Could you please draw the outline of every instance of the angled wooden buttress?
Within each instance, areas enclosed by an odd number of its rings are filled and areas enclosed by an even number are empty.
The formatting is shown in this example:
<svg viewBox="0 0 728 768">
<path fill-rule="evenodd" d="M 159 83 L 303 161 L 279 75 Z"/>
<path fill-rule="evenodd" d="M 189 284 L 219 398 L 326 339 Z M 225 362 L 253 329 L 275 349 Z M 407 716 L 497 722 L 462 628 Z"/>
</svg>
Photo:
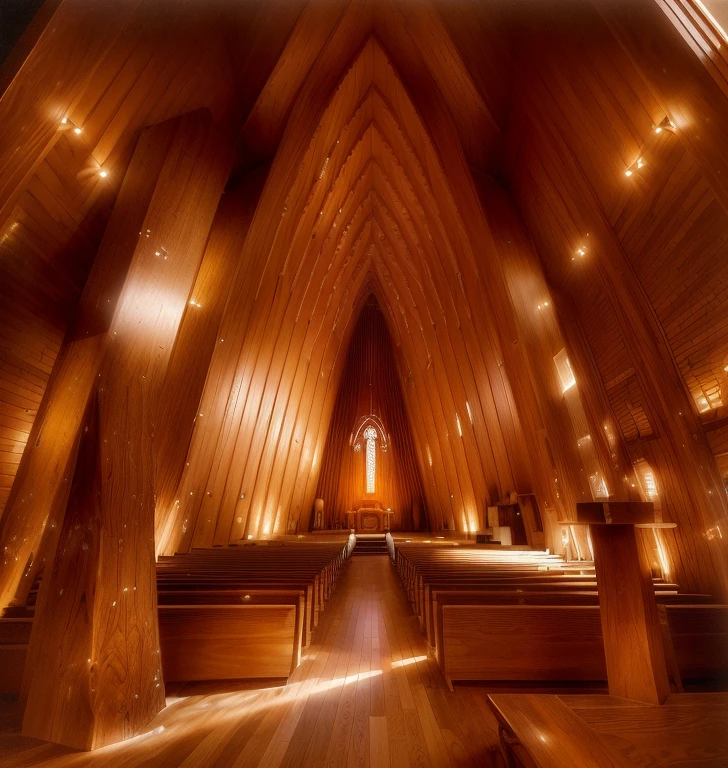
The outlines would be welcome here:
<svg viewBox="0 0 728 768">
<path fill-rule="evenodd" d="M 64 382 L 75 382 L 73 401 L 65 406 L 62 439 L 56 443 L 47 431 L 36 448 L 51 462 L 62 462 L 70 446 L 80 439 L 77 466 L 68 468 L 71 491 L 53 564 L 44 579 L 28 656 L 23 734 L 89 750 L 135 735 L 164 705 L 157 622 L 154 546 L 154 428 L 159 395 L 180 321 L 189 304 L 189 295 L 230 164 L 230 145 L 215 127 L 209 113 L 200 110 L 153 129 L 142 135 L 137 152 L 145 161 L 132 162 L 117 203 L 65 360 L 64 376 L 48 394 L 47 414 L 54 411 L 54 398 L 64 398 Z M 66 479 L 56 470 L 43 489 L 49 498 L 58 497 Z M 129 265 L 120 275 L 116 258 Z M 103 310 L 114 299 L 115 311 Z"/>
</svg>

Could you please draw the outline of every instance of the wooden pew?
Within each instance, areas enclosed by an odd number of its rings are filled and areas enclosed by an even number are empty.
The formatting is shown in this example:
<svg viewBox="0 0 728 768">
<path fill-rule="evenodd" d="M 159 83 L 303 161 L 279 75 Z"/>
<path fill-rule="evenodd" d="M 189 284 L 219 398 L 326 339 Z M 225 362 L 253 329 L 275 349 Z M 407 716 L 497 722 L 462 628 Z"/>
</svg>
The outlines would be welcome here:
<svg viewBox="0 0 728 768">
<path fill-rule="evenodd" d="M 728 694 L 722 693 L 669 695 L 662 706 L 652 706 L 614 696 L 598 695 L 561 696 L 528 694 L 489 694 L 488 704 L 498 720 L 502 746 L 510 766 L 517 768 L 619 768 L 640 766 L 722 768 L 728 764 Z"/>
<path fill-rule="evenodd" d="M 23 672 L 32 625 L 32 618 L 0 618 L 0 694 L 16 694 L 20 692 Z"/>
<path fill-rule="evenodd" d="M 455 680 L 521 680 L 532 681 L 585 680 L 606 681 L 606 672 L 596 576 L 592 563 L 569 563 L 540 552 L 517 553 L 467 546 L 459 547 L 393 542 L 395 565 L 423 631 L 449 685 Z M 669 628 L 664 639 L 675 662 L 672 674 L 678 686 L 680 679 L 712 678 L 727 674 L 726 652 L 728 608 L 709 604 L 713 599 L 707 595 L 679 595 L 677 584 L 652 580 L 657 601 L 665 607 Z M 675 633 L 677 649 L 672 652 L 671 633 Z"/>
<path fill-rule="evenodd" d="M 353 547 L 350 537 L 342 541 L 320 543 L 292 542 L 199 550 L 187 554 L 161 558 L 157 568 L 160 639 L 164 677 L 167 681 L 288 677 L 300 661 L 302 649 L 308 645 L 319 614 L 333 590 Z"/>
<path fill-rule="evenodd" d="M 481 584 L 455 588 L 440 588 L 434 585 L 430 593 L 426 626 L 428 644 L 437 658 L 438 649 L 442 647 L 442 608 L 446 605 L 492 605 L 559 604 L 582 605 L 598 605 L 598 595 L 593 584 L 585 583 L 571 583 L 565 585 L 543 581 L 534 584 L 522 583 L 516 588 L 511 585 L 496 583 L 486 586 Z M 693 605 L 702 607 L 714 601 L 710 596 L 656 592 L 656 598 L 661 605 Z"/>
<path fill-rule="evenodd" d="M 446 603 L 464 598 L 444 595 L 440 614 L 438 662 L 449 685 L 458 680 L 581 681 L 607 681 L 607 673 L 598 599 L 595 595 L 542 595 L 525 597 L 530 604 L 480 604 Z M 728 606 L 706 605 L 668 605 L 666 611 L 671 631 L 679 642 L 673 640 L 674 656 L 681 679 L 728 678 Z M 592 601 L 591 605 L 574 603 Z M 493 600 L 488 594 L 483 600 Z"/>
<path fill-rule="evenodd" d="M 208 603 L 188 604 L 159 604 L 160 641 L 163 673 L 166 682 L 201 680 L 273 678 L 287 678 L 301 661 L 303 597 L 301 592 L 293 592 L 286 596 L 282 593 L 262 596 L 263 603 L 258 605 Z"/>
<path fill-rule="evenodd" d="M 293 540 L 256 545 L 246 542 L 242 546 L 208 550 L 195 550 L 191 553 L 161 558 L 157 565 L 158 609 L 163 676 L 166 681 L 274 678 L 287 678 L 300 662 L 301 651 L 308 646 L 320 612 L 333 591 L 354 546 L 354 537 L 322 541 Z M 29 604 L 23 617 L 0 619 L 0 693 L 19 694 L 33 617 L 33 606 Z"/>
</svg>

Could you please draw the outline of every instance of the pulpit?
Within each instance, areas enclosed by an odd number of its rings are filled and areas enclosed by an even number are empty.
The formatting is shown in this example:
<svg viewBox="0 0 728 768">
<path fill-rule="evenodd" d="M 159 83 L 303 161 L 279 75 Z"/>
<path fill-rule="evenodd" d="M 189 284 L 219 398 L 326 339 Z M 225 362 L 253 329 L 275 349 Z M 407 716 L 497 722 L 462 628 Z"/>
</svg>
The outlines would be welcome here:
<svg viewBox="0 0 728 768">
<path fill-rule="evenodd" d="M 656 523 L 653 502 L 587 502 L 576 504 L 576 520 L 563 521 L 564 525 L 589 525 L 593 550 L 610 695 L 656 704 L 663 703 L 670 690 L 653 584 L 649 567 L 641 555 L 635 535 L 635 527 L 674 527 L 674 523 Z"/>
</svg>

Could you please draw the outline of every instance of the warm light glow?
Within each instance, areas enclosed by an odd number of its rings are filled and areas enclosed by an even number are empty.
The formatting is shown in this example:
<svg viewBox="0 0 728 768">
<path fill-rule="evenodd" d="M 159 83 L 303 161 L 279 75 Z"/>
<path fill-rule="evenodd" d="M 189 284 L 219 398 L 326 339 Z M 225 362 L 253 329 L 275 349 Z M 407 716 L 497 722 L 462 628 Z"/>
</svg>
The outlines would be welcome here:
<svg viewBox="0 0 728 768">
<path fill-rule="evenodd" d="M 363 436 L 366 441 L 366 494 L 372 494 L 375 492 L 376 456 L 376 450 L 377 430 L 372 426 L 370 426 L 364 431 Z"/>
<path fill-rule="evenodd" d="M 645 164 L 644 158 L 639 157 L 633 165 L 628 168 L 625 172 L 625 176 L 629 177 L 633 175 L 634 171 L 642 168 Z"/>
<path fill-rule="evenodd" d="M 652 471 L 646 471 L 643 476 L 644 484 L 645 494 L 650 500 L 654 499 L 657 495 L 657 490 L 654 476 Z"/>
<path fill-rule="evenodd" d="M 609 499 L 609 492 L 601 472 L 598 471 L 588 477 L 592 493 L 595 499 Z"/>
<path fill-rule="evenodd" d="M 468 401 L 466 401 L 466 407 L 471 425 L 474 424 L 471 408 Z"/>
<path fill-rule="evenodd" d="M 80 135 L 82 132 L 82 128 L 78 126 L 76 126 L 73 130 L 76 135 Z"/>
<path fill-rule="evenodd" d="M 561 383 L 562 387 L 562 392 L 566 392 L 576 384 L 576 380 L 569 360 L 566 354 L 566 350 L 562 349 L 554 358 L 554 360 Z"/>
<path fill-rule="evenodd" d="M 660 134 L 664 130 L 675 132 L 676 128 L 675 124 L 666 116 L 659 124 L 653 126 L 653 130 L 655 134 Z"/>
<path fill-rule="evenodd" d="M 192 299 L 189 301 L 189 305 L 201 308 L 201 304 L 199 304 L 196 300 Z"/>
<path fill-rule="evenodd" d="M 670 567 L 668 558 L 665 550 L 661 532 L 660 530 L 652 528 L 655 541 L 658 558 L 664 579 L 669 579 L 670 575 Z"/>
<path fill-rule="evenodd" d="M 401 667 L 410 665 L 416 663 L 423 662 L 427 660 L 427 656 L 422 655 L 422 656 L 413 657 L 404 659 L 397 661 L 393 661 L 391 664 L 392 667 Z"/>
<path fill-rule="evenodd" d="M 463 434 L 460 420 L 458 415 L 456 412 L 455 416 L 457 429 L 460 437 L 462 438 Z"/>
<path fill-rule="evenodd" d="M 108 176 L 108 172 L 106 170 L 102 169 L 100 170 L 99 171 L 99 175 L 101 178 L 105 178 Z"/>
</svg>

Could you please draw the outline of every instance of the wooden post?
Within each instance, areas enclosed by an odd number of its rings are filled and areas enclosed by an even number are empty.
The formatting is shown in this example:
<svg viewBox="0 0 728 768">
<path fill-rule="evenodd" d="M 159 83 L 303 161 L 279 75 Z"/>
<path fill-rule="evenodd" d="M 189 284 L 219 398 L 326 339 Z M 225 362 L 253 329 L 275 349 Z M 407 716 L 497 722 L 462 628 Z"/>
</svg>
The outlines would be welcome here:
<svg viewBox="0 0 728 768">
<path fill-rule="evenodd" d="M 95 386 L 109 331 L 136 246 L 150 241 L 140 235 L 160 171 L 174 134 L 176 121 L 169 121 L 145 131 L 140 137 L 74 318 L 64 340 L 27 443 L 0 525 L 0 547 L 5 555 L 0 562 L 0 610 L 5 608 L 17 594 L 17 601 L 24 604 L 42 538 L 45 543 L 56 535 L 62 524 L 75 464 L 82 419 L 90 394 Z M 52 560 L 55 548 L 44 547 L 48 559 Z"/>
<path fill-rule="evenodd" d="M 205 310 L 187 303 L 218 202 L 231 165 L 231 144 L 214 127 L 209 113 L 200 111 L 173 120 L 170 134 L 157 145 L 161 163 L 129 168 L 140 177 L 126 179 L 115 209 L 122 221 L 134 227 L 129 265 L 118 294 L 118 302 L 98 359 L 82 361 L 94 369 L 83 379 L 88 388 L 77 392 L 78 404 L 68 417 L 78 422 L 82 445 L 53 568 L 45 576 L 30 644 L 24 688 L 28 693 L 22 734 L 89 750 L 136 735 L 164 705 L 164 688 L 161 676 L 156 607 L 156 580 L 154 550 L 154 439 L 159 396 L 183 312 Z M 156 176 L 141 228 L 136 218 L 123 216 L 127 206 L 133 208 L 136 187 L 144 187 L 147 172 Z M 107 303 L 105 292 L 95 296 L 97 306 Z M 58 387 L 45 396 L 59 397 Z M 130 235 L 122 224 L 121 235 Z"/>
<path fill-rule="evenodd" d="M 577 504 L 577 520 L 583 524 L 589 524 L 593 548 L 609 687 L 609 694 L 652 704 L 662 704 L 670 692 L 666 661 L 661 637 L 657 607 L 650 570 L 641 555 L 636 538 L 635 524 L 648 524 L 645 516 L 654 518 L 652 502 L 595 503 Z"/>
</svg>

